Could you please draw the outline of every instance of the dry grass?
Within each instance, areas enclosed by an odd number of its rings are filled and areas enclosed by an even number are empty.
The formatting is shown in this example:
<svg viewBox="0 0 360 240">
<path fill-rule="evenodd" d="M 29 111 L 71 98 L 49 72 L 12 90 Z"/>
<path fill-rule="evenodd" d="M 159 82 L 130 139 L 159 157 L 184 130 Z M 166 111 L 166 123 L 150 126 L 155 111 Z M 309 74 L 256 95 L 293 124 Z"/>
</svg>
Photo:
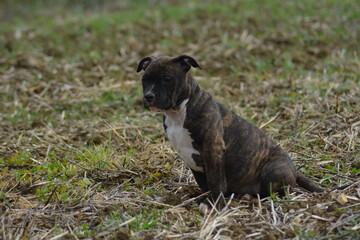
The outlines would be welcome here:
<svg viewBox="0 0 360 240">
<path fill-rule="evenodd" d="M 353 0 L 338 4 L 334 1 L 309 1 L 305 4 L 287 3 L 279 10 L 276 2 L 230 1 L 229 5 L 170 2 L 161 6 L 128 2 L 103 8 L 95 14 L 89 9 L 72 10 L 61 4 L 52 10 L 40 10 L 29 3 L 35 13 L 42 12 L 44 16 L 35 14 L 32 20 L 22 18 L 17 22 L 8 15 L 1 31 L 0 82 L 1 107 L 0 122 L 0 239 L 308 239 L 359 239 L 360 217 L 360 137 L 360 118 L 359 61 L 357 4 Z M 219 100 L 245 118 L 258 125 L 290 153 L 300 171 L 329 191 L 322 194 L 308 193 L 297 187 L 285 198 L 274 196 L 266 200 L 253 199 L 248 196 L 230 199 L 226 208 L 220 211 L 213 209 L 205 215 L 200 213 L 195 202 L 200 192 L 190 172 L 167 142 L 162 129 L 162 116 L 142 110 L 140 76 L 135 73 L 137 63 L 142 57 L 153 54 L 176 55 L 183 53 L 194 56 L 205 70 L 192 72 L 199 83 Z M 333 187 L 352 184 L 343 191 L 330 191 Z M 19 4 L 10 5 L 15 13 L 24 11 Z"/>
</svg>

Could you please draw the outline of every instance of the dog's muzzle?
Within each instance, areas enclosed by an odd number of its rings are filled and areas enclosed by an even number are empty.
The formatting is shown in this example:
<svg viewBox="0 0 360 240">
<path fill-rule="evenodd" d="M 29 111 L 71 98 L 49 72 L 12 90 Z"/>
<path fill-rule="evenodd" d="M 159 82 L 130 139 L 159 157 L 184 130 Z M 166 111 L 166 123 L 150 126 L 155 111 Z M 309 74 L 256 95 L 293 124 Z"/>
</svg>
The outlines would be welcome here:
<svg viewBox="0 0 360 240">
<path fill-rule="evenodd" d="M 143 105 L 146 109 L 150 110 L 150 107 L 154 105 L 155 98 L 155 94 L 151 92 L 148 92 L 144 94 L 143 101 Z"/>
<path fill-rule="evenodd" d="M 154 102 L 155 96 L 155 94 L 151 92 L 149 92 L 145 94 L 144 97 L 144 101 L 150 105 Z"/>
</svg>

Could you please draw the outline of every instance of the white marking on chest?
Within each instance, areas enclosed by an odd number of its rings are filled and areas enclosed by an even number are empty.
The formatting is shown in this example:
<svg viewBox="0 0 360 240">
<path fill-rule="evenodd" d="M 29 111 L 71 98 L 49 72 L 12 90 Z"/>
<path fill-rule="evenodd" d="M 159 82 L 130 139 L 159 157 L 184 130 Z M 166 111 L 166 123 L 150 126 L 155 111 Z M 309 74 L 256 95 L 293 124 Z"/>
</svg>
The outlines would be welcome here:
<svg viewBox="0 0 360 240">
<path fill-rule="evenodd" d="M 167 127 L 166 132 L 169 140 L 171 144 L 179 153 L 181 157 L 188 166 L 192 169 L 199 172 L 204 172 L 202 167 L 197 166 L 192 156 L 194 154 L 201 154 L 196 150 L 194 149 L 192 144 L 193 140 L 190 135 L 188 129 L 184 128 L 184 123 L 186 116 L 186 103 L 188 102 L 188 98 L 181 103 L 179 110 L 172 112 L 166 112 L 165 115 L 166 116 L 165 120 L 165 124 Z"/>
</svg>

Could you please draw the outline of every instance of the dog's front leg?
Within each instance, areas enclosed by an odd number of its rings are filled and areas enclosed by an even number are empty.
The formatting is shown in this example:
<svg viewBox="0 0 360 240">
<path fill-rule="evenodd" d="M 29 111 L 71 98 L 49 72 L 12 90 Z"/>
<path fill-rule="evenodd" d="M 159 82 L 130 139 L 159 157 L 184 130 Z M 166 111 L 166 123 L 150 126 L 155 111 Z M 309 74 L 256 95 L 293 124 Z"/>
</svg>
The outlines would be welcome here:
<svg viewBox="0 0 360 240">
<path fill-rule="evenodd" d="M 215 132 L 209 132 L 205 138 L 206 140 L 203 144 L 203 149 L 202 153 L 205 164 L 205 169 L 207 182 L 210 193 L 211 200 L 215 203 L 221 194 L 225 194 L 227 191 L 227 187 L 225 165 L 225 145 L 221 129 Z M 218 207 L 223 207 L 225 203 L 223 197 L 220 197 L 218 203 Z"/>
</svg>

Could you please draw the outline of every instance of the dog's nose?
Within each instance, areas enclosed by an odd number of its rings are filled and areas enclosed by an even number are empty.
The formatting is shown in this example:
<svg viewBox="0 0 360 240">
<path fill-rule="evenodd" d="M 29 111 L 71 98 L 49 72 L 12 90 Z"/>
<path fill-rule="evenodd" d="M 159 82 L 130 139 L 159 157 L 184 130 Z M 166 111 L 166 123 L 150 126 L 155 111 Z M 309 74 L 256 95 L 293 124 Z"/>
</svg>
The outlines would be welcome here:
<svg viewBox="0 0 360 240">
<path fill-rule="evenodd" d="M 148 94 L 147 92 L 144 96 L 145 100 L 150 103 L 152 103 L 155 97 L 155 95 L 153 93 L 149 92 Z"/>
</svg>

